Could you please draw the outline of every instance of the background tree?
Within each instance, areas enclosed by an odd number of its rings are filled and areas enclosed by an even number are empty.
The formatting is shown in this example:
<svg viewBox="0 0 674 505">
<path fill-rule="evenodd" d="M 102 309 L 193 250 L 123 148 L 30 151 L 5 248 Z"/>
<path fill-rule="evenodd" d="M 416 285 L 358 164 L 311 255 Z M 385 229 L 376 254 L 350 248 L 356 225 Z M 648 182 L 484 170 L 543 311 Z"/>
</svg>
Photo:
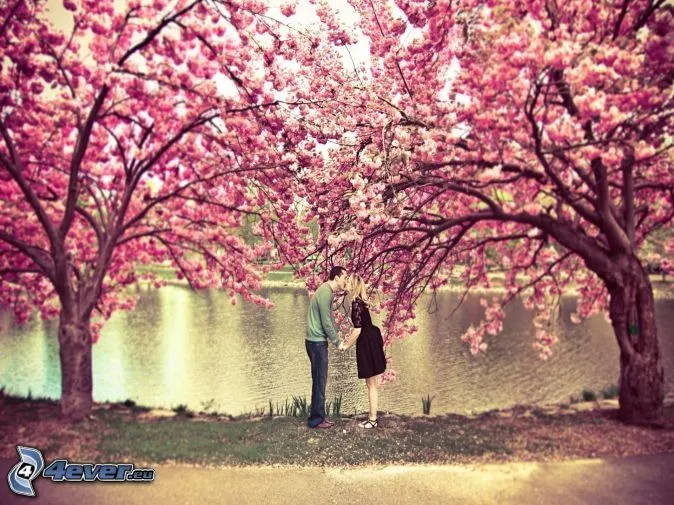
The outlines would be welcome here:
<svg viewBox="0 0 674 505">
<path fill-rule="evenodd" d="M 264 23 L 264 5 L 259 2 L 189 0 L 115 3 L 111 0 L 65 0 L 63 4 L 72 14 L 72 28 L 65 32 L 46 21 L 44 0 L 11 0 L 0 5 L 0 190 L 0 305 L 11 306 L 22 322 L 37 308 L 44 318 L 60 316 L 58 335 L 62 376 L 61 411 L 75 420 L 89 414 L 92 402 L 92 343 L 96 341 L 102 322 L 116 310 L 132 308 L 135 294 L 127 288 L 144 279 L 161 284 L 151 273 L 137 274 L 136 265 L 168 262 L 192 287 L 219 286 L 256 303 L 269 304 L 253 292 L 261 286 L 261 272 L 253 260 L 267 254 L 278 234 L 301 247 L 304 239 L 295 231 L 292 190 L 297 159 L 281 147 L 292 144 L 282 129 L 284 115 L 270 68 L 275 57 L 275 39 Z M 245 213 L 259 216 L 257 230 L 266 240 L 251 248 L 235 233 Z"/>
<path fill-rule="evenodd" d="M 490 286 L 488 271 L 505 271 L 505 293 L 485 305 L 484 323 L 463 335 L 474 353 L 487 349 L 484 335 L 501 332 L 505 304 L 521 294 L 527 307 L 536 311 L 536 346 L 545 358 L 557 338 L 551 331 L 556 300 L 574 287 L 580 295 L 574 321 L 601 311 L 608 312 L 620 350 L 620 416 L 627 422 L 661 422 L 663 414 L 663 370 L 660 359 L 652 287 L 640 253 L 648 236 L 662 229 L 672 251 L 671 230 L 674 211 L 674 174 L 672 167 L 674 13 L 671 4 L 662 0 L 607 1 L 597 2 L 542 0 L 518 1 L 349 1 L 359 16 L 358 32 L 345 41 L 365 39 L 371 53 L 366 65 L 345 57 L 334 92 L 346 109 L 315 110 L 323 118 L 338 116 L 345 133 L 331 136 L 341 146 L 328 154 L 327 169 L 306 172 L 305 186 L 322 230 L 317 249 L 325 262 L 346 263 L 368 275 L 373 286 L 392 296 L 385 304 L 389 342 L 410 332 L 415 303 L 426 288 L 432 292 L 457 275 L 467 289 Z M 322 16 L 333 41 L 340 40 L 340 29 L 326 13 Z M 649 259 L 671 269 L 665 257 L 654 251 Z M 324 85 L 328 78 L 316 68 L 312 71 Z"/>
</svg>

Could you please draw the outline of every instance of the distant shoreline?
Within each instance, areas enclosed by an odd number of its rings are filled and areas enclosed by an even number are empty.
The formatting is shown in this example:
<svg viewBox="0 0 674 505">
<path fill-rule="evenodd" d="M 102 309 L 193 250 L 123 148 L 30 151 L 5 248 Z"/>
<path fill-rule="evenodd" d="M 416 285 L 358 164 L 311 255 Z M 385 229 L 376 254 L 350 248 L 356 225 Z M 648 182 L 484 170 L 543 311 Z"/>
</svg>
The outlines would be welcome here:
<svg viewBox="0 0 674 505">
<path fill-rule="evenodd" d="M 651 274 L 651 283 L 656 299 L 674 299 L 674 279 L 667 277 L 663 282 L 661 274 Z M 305 289 L 305 282 L 294 279 L 283 280 L 269 279 L 265 279 L 262 283 L 262 288 L 274 288 L 285 287 L 297 289 Z M 472 288 L 470 292 L 477 293 L 504 293 L 505 291 L 502 285 L 499 285 L 501 279 L 493 279 L 494 286 L 488 288 L 480 287 Z M 459 284 L 442 286 L 437 289 L 438 292 L 463 293 L 465 288 Z M 169 285 L 181 287 L 187 287 L 188 283 L 184 280 L 180 280 L 175 279 L 165 279 Z M 574 288 L 570 288 L 563 296 L 577 296 L 579 292 Z M 275 273 L 285 274 L 285 272 L 272 272 Z"/>
</svg>

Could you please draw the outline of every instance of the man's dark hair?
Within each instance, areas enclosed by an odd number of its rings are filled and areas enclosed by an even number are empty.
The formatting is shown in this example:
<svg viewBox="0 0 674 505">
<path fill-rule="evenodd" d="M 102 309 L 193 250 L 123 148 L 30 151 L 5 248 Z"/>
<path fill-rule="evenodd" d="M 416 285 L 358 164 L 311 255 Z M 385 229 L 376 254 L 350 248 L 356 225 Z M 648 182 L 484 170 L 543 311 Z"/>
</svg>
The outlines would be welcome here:
<svg viewBox="0 0 674 505">
<path fill-rule="evenodd" d="M 331 268 L 329 276 L 329 280 L 333 280 L 337 277 L 341 275 L 345 270 L 343 267 L 339 266 L 335 266 Z"/>
</svg>

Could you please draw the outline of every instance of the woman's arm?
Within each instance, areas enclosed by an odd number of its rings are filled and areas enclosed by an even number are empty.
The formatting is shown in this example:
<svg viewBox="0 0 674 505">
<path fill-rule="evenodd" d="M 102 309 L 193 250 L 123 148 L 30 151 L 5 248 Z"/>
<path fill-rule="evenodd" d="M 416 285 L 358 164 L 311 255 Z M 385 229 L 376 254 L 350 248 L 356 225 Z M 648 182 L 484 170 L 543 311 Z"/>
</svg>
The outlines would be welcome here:
<svg viewBox="0 0 674 505">
<path fill-rule="evenodd" d="M 361 328 L 353 328 L 344 345 L 344 350 L 348 349 L 349 348 L 355 343 L 359 336 L 361 332 Z"/>
</svg>

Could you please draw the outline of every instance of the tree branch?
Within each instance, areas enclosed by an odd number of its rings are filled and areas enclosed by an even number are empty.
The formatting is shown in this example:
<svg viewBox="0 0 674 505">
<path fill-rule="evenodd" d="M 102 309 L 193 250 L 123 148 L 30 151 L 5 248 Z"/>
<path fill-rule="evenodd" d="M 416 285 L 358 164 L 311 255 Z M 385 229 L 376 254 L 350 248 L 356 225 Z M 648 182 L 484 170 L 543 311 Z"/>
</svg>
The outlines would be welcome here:
<svg viewBox="0 0 674 505">
<path fill-rule="evenodd" d="M 5 232 L 0 230 L 0 240 L 1 240 L 9 244 L 31 259 L 41 269 L 42 273 L 46 276 L 54 283 L 55 278 L 54 267 L 51 258 L 48 253 L 37 247 L 28 244 Z"/>
<path fill-rule="evenodd" d="M 634 154 L 631 150 L 622 162 L 623 184 L 622 196 L 623 200 L 623 208 L 625 227 L 630 246 L 630 250 L 634 252 L 635 244 L 635 217 L 634 194 L 634 183 L 633 172 Z"/>
<path fill-rule="evenodd" d="M 56 251 L 60 249 L 60 242 L 56 231 L 44 208 L 43 208 L 34 192 L 22 175 L 23 169 L 20 158 L 4 122 L 0 120 L 0 131 L 10 154 L 12 160 L 7 159 L 4 154 L 0 151 L 0 163 L 2 163 L 23 192 L 27 202 L 32 208 L 46 233 L 51 243 L 52 251 Z"/>
<path fill-rule="evenodd" d="M 79 182 L 78 180 L 80 168 L 89 143 L 94 123 L 106 97 L 109 90 L 108 85 L 103 85 L 92 107 L 85 123 L 79 133 L 75 149 L 71 160 L 70 169 L 70 175 L 64 216 L 61 224 L 59 228 L 59 235 L 63 240 L 70 229 L 78 196 Z"/>
<path fill-rule="evenodd" d="M 184 8 L 173 15 L 169 17 L 164 17 L 159 25 L 150 31 L 144 39 L 134 46 L 132 47 L 122 56 L 118 62 L 118 66 L 123 66 L 126 61 L 136 52 L 141 50 L 153 41 L 160 32 L 168 25 L 192 9 L 204 0 L 196 0 L 189 4 Z"/>
</svg>

